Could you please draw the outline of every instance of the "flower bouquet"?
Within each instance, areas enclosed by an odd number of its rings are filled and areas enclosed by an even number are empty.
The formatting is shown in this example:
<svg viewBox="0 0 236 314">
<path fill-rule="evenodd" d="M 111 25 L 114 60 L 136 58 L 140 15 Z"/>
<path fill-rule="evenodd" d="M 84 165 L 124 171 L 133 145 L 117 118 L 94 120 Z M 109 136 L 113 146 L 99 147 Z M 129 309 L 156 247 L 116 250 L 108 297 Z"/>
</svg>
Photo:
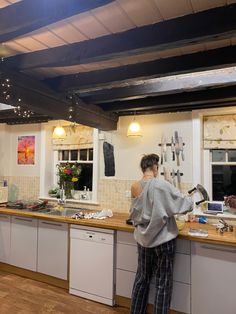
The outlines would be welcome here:
<svg viewBox="0 0 236 314">
<path fill-rule="evenodd" d="M 57 165 L 59 180 L 59 184 L 60 188 L 64 188 L 66 198 L 72 198 L 71 191 L 72 190 L 74 189 L 74 183 L 78 181 L 81 170 L 81 168 L 78 163 L 72 163 L 74 164 L 66 163 L 57 164 Z"/>
</svg>

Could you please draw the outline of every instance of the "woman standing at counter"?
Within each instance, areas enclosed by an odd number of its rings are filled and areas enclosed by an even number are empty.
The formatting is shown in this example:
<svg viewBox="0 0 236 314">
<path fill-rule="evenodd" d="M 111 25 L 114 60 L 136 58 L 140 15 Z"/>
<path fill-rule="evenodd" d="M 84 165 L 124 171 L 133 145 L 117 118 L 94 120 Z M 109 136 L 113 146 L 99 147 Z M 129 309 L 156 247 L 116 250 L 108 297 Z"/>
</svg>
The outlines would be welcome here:
<svg viewBox="0 0 236 314">
<path fill-rule="evenodd" d="M 156 292 L 154 304 L 154 314 L 167 314 L 169 309 L 171 299 L 173 276 L 173 265 L 175 250 L 175 239 L 178 234 L 178 229 L 175 221 L 174 214 L 185 213 L 192 210 L 193 204 L 190 198 L 183 195 L 173 186 L 169 182 L 157 179 L 159 156 L 155 154 L 150 154 L 143 157 L 140 164 L 143 175 L 141 180 L 133 184 L 131 188 L 131 194 L 133 199 L 130 211 L 130 217 L 135 227 L 134 236 L 138 246 L 138 267 L 133 287 L 130 314 L 145 314 L 148 301 L 149 287 L 151 279 L 154 275 Z"/>
</svg>

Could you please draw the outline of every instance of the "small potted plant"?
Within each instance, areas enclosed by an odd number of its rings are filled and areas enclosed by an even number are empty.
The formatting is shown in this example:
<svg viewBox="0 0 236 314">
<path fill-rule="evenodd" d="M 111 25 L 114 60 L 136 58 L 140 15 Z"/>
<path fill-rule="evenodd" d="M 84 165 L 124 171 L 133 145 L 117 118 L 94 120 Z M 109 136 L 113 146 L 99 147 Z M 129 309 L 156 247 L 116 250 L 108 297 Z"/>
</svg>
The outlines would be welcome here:
<svg viewBox="0 0 236 314">
<path fill-rule="evenodd" d="M 59 197 L 59 188 L 57 187 L 55 188 L 53 188 L 48 191 L 48 195 L 51 197 L 55 198 Z"/>
</svg>

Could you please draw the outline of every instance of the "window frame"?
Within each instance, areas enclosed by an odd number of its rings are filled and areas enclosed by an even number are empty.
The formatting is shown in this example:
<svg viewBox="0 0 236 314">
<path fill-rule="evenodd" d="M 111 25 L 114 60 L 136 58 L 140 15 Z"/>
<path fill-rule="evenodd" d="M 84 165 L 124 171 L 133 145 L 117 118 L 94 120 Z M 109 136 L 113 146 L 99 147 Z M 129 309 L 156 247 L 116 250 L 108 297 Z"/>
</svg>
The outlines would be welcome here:
<svg viewBox="0 0 236 314">
<path fill-rule="evenodd" d="M 52 135 L 53 124 L 47 123 L 41 125 L 41 136 L 40 141 L 41 145 L 40 156 L 40 198 L 45 199 L 52 199 L 48 195 L 48 190 L 52 188 L 53 186 L 57 186 L 56 171 L 56 165 L 58 162 L 58 151 L 54 151 L 53 149 L 51 137 Z M 91 192 L 92 196 L 90 200 L 77 200 L 73 199 L 69 200 L 77 203 L 93 203 L 97 204 L 98 186 L 98 179 L 99 171 L 98 173 L 99 165 L 99 133 L 98 129 L 93 128 L 93 133 L 93 183 L 92 187 L 93 191 Z"/>
<path fill-rule="evenodd" d="M 204 153 L 204 170 L 205 168 L 204 175 L 204 185 L 207 190 L 209 194 L 210 199 L 213 200 L 213 189 L 212 170 L 212 166 L 215 165 L 232 165 L 236 166 L 236 160 L 235 162 L 231 161 L 228 161 L 228 151 L 231 150 L 235 150 L 236 152 L 236 149 L 230 148 L 232 149 L 217 149 L 220 150 L 224 150 L 226 153 L 225 157 L 225 161 L 212 161 L 212 153 L 213 149 L 211 150 L 205 150 Z"/>
</svg>

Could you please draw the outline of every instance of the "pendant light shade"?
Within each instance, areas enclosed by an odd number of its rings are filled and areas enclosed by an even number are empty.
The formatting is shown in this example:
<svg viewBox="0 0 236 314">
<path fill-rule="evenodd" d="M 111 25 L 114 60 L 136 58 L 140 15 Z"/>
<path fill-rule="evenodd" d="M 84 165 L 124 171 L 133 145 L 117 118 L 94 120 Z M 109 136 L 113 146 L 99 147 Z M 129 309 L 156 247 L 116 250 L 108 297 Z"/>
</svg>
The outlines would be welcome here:
<svg viewBox="0 0 236 314">
<path fill-rule="evenodd" d="M 65 139 L 66 137 L 66 133 L 64 128 L 60 126 L 57 126 L 56 128 L 55 126 L 52 137 L 54 139 Z"/>
<path fill-rule="evenodd" d="M 140 124 L 135 120 L 135 116 L 133 120 L 130 124 L 127 131 L 127 136 L 130 137 L 140 137 L 142 136 L 142 132 Z"/>
</svg>

